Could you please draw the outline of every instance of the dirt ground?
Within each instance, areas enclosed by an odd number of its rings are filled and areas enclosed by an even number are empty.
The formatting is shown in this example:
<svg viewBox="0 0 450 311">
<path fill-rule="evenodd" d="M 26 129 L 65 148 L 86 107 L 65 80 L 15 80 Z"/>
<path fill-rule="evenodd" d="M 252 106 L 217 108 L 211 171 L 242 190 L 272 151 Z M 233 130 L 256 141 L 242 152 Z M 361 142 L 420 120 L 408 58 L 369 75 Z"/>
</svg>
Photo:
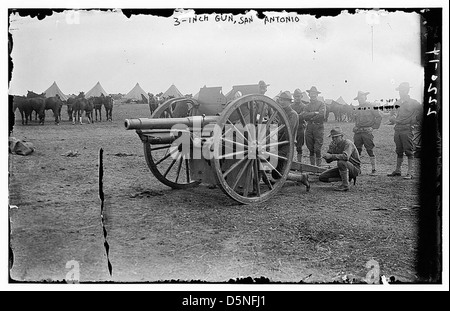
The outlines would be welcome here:
<svg viewBox="0 0 450 311">
<path fill-rule="evenodd" d="M 389 281 L 416 283 L 415 259 L 417 247 L 418 179 L 407 180 L 385 176 L 395 168 L 393 128 L 385 123 L 374 133 L 379 176 L 369 176 L 370 166 L 367 152 L 362 154 L 362 174 L 349 192 L 337 193 L 331 189 L 337 184 L 320 183 L 317 176 L 311 175 L 312 185 L 309 193 L 303 186 L 287 182 L 276 196 L 261 204 L 245 205 L 237 204 L 218 188 L 210 190 L 206 184 L 187 190 L 174 190 L 160 183 L 150 172 L 145 161 L 142 143 L 134 130 L 126 131 L 123 119 L 149 116 L 147 105 L 115 103 L 112 122 L 96 122 L 92 124 L 74 125 L 69 121 L 64 106 L 62 123 L 57 127 L 48 113 L 45 125 L 21 125 L 20 116 L 16 111 L 16 124 L 12 136 L 33 143 L 37 150 L 29 156 L 9 155 L 10 246 L 13 256 L 10 271 L 11 280 L 21 282 L 63 281 L 98 282 L 151 282 L 175 280 L 220 283 L 249 277 L 274 283 L 370 283 L 383 274 Z M 103 189 L 105 197 L 103 209 L 99 195 L 99 149 L 103 148 Z M 350 139 L 353 124 L 340 123 Z M 332 120 L 325 124 L 325 134 L 337 124 Z M 327 148 L 331 138 L 325 137 L 323 150 Z M 304 146 L 305 161 L 308 154 Z M 406 160 L 402 171 L 406 172 Z"/>
</svg>

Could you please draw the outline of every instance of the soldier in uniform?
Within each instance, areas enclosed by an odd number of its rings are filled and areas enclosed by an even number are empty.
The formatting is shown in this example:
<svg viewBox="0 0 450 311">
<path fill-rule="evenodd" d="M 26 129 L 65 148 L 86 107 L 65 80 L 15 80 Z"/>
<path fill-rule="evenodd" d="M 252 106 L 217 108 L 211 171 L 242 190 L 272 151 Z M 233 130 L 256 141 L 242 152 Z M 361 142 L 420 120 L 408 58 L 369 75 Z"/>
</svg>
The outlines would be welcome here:
<svg viewBox="0 0 450 311">
<path fill-rule="evenodd" d="M 320 93 L 315 86 L 312 86 L 310 90 L 307 90 L 310 98 L 310 102 L 305 108 L 301 115 L 307 122 L 305 133 L 305 139 L 306 145 L 310 153 L 310 162 L 312 165 L 321 166 L 321 151 L 323 143 L 324 129 L 325 114 L 326 112 L 325 103 L 321 102 L 317 98 Z"/>
<path fill-rule="evenodd" d="M 299 118 L 297 113 L 292 109 L 291 105 L 293 100 L 290 91 L 283 91 L 278 97 L 277 102 L 285 112 L 288 118 L 288 122 L 291 129 L 291 132 L 294 138 L 294 141 L 290 142 L 291 144 L 295 144 L 295 133 L 297 132 Z M 308 175 L 303 173 L 297 174 L 288 173 L 287 179 L 293 181 L 300 182 L 306 186 L 306 190 L 309 191 L 310 187 Z M 286 163 L 286 160 L 280 158 L 277 165 L 276 170 L 272 170 L 272 177 L 275 179 L 279 179 L 281 176 L 277 173 L 282 171 L 283 167 Z M 290 146 L 288 145 L 281 145 L 278 150 L 278 155 L 281 156 L 286 157 L 288 153 Z M 286 131 L 281 130 L 279 134 L 280 136 L 279 140 L 283 139 L 283 135 L 286 135 Z"/>
<path fill-rule="evenodd" d="M 336 191 L 349 191 L 349 181 L 354 180 L 354 185 L 356 182 L 356 178 L 360 173 L 360 162 L 359 153 L 356 147 L 352 141 L 343 137 L 343 133 L 340 127 L 336 127 L 331 130 L 330 135 L 332 137 L 332 141 L 327 152 L 323 156 L 327 163 L 331 163 L 333 161 L 337 161 L 337 167 L 329 169 L 319 175 L 319 181 L 325 182 L 342 181 L 342 184 L 334 189 Z"/>
<path fill-rule="evenodd" d="M 267 91 L 267 87 L 271 84 L 266 84 L 262 79 L 261 82 L 260 80 L 258 84 L 259 86 L 259 94 L 264 95 Z"/>
<path fill-rule="evenodd" d="M 413 177 L 412 170 L 413 172 L 414 150 L 413 133 L 414 127 L 420 124 L 422 116 L 422 105 L 417 100 L 413 99 L 409 96 L 410 86 L 408 82 L 402 82 L 396 89 L 399 93 L 400 98 L 393 105 L 399 107 L 395 113 L 389 118 L 390 124 L 395 124 L 394 129 L 394 140 L 396 147 L 397 160 L 396 169 L 391 173 L 387 175 L 391 177 L 401 176 L 401 168 L 403 161 L 403 156 L 406 155 L 408 162 L 407 174 L 402 178 L 407 179 L 412 179 Z"/>
<path fill-rule="evenodd" d="M 353 140 L 356 147 L 360 155 L 362 154 L 363 145 L 365 147 L 366 151 L 369 156 L 372 169 L 370 176 L 374 176 L 376 173 L 376 159 L 373 150 L 375 146 L 374 141 L 374 137 L 372 133 L 374 129 L 378 129 L 381 125 L 382 117 L 378 109 L 373 109 L 372 105 L 367 101 L 367 96 L 369 92 L 358 91 L 358 93 L 354 100 L 358 100 L 359 104 L 359 107 L 355 114 L 355 126 L 353 129 L 354 135 Z"/>
<path fill-rule="evenodd" d="M 292 107 L 294 111 L 296 111 L 299 117 L 299 121 L 297 130 L 296 139 L 296 141 L 297 161 L 301 163 L 302 161 L 302 148 L 305 142 L 305 134 L 306 122 L 304 119 L 302 114 L 306 106 L 301 100 L 302 96 L 302 94 L 301 90 L 297 88 L 294 92 L 294 101 L 292 105 L 290 106 Z"/>
</svg>

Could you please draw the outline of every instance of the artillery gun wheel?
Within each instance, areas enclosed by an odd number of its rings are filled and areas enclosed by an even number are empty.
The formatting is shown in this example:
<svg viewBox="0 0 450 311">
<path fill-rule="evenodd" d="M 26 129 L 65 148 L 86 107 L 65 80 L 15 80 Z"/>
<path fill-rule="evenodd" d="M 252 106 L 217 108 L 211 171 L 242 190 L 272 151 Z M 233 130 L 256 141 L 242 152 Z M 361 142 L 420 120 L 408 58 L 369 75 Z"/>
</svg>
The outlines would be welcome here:
<svg viewBox="0 0 450 311">
<path fill-rule="evenodd" d="M 289 125 L 287 115 L 279 105 L 269 97 L 262 95 L 246 95 L 235 100 L 228 104 L 223 111 L 217 123 L 218 127 L 214 137 L 214 155 L 212 163 L 217 182 L 220 187 L 228 196 L 237 201 L 244 204 L 263 202 L 274 196 L 282 187 L 290 170 L 294 149 L 293 134 Z M 285 164 L 279 166 L 281 162 Z"/>
<path fill-rule="evenodd" d="M 164 145 L 147 143 L 144 143 L 144 155 L 148 166 L 150 170 L 157 179 L 164 184 L 175 189 L 183 189 L 197 186 L 201 182 L 192 180 L 189 168 L 189 160 L 187 160 L 181 146 L 175 148 L 168 144 Z M 190 116 L 193 112 L 192 107 L 195 107 L 196 102 L 193 98 L 174 98 L 167 101 L 160 105 L 152 114 L 152 118 L 173 118 Z"/>
</svg>

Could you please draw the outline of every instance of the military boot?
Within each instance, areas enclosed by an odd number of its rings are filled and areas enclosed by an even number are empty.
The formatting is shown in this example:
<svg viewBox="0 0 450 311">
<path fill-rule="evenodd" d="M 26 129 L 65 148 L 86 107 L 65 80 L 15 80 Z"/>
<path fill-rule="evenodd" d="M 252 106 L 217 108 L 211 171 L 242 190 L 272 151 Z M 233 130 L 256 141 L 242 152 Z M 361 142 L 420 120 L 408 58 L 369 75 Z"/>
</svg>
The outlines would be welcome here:
<svg viewBox="0 0 450 311">
<path fill-rule="evenodd" d="M 344 171 L 339 171 L 341 177 L 342 183 L 342 184 L 338 186 L 333 190 L 338 191 L 348 191 L 349 189 L 349 174 L 348 170 Z"/>
<path fill-rule="evenodd" d="M 397 161 L 396 168 L 393 172 L 387 175 L 388 176 L 390 177 L 401 176 L 401 167 L 403 162 L 403 158 L 402 157 L 400 158 L 397 157 Z"/>
<path fill-rule="evenodd" d="M 310 159 L 310 164 L 315 166 L 316 165 L 315 160 L 316 160 L 315 156 L 311 156 L 309 157 Z"/>
<path fill-rule="evenodd" d="M 287 179 L 291 181 L 294 181 L 298 183 L 301 183 L 306 186 L 306 191 L 308 191 L 310 190 L 310 186 L 308 174 L 303 174 L 305 173 L 300 174 L 288 173 Z"/>
<path fill-rule="evenodd" d="M 413 169 L 413 164 L 414 158 L 410 157 L 412 158 L 408 158 L 408 165 L 407 174 L 402 178 L 407 179 L 412 179 L 413 177 L 413 173 L 412 175 Z"/>
</svg>

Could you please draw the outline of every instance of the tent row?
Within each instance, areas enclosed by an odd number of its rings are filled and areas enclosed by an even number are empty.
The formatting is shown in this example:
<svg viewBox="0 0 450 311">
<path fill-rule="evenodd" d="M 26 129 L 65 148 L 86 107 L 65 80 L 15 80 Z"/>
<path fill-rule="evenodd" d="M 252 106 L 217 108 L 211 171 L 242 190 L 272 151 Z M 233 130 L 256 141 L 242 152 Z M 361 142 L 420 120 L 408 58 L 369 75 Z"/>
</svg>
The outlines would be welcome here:
<svg viewBox="0 0 450 311">
<path fill-rule="evenodd" d="M 251 93 L 259 93 L 258 84 L 254 85 L 247 85 L 233 86 L 233 89 L 224 96 L 228 100 L 232 99 L 234 95 L 238 90 L 246 94 Z M 125 99 L 138 100 L 142 100 L 144 96 L 148 101 L 149 97 L 148 93 L 143 90 L 139 83 L 136 84 L 124 97 Z M 71 97 L 63 93 L 55 81 L 45 92 L 46 97 L 52 97 L 58 94 L 64 101 Z M 85 98 L 101 96 L 102 92 L 106 96 L 110 95 L 104 90 L 99 81 L 95 86 L 85 94 Z M 182 97 L 183 95 L 173 83 L 161 96 L 162 98 L 178 97 Z M 309 97 L 306 92 L 302 92 L 302 99 L 305 103 L 309 103 Z M 319 95 L 318 99 L 328 104 L 335 100 L 325 99 Z M 345 105 L 347 104 L 341 96 L 335 102 Z M 198 99 L 199 92 L 193 97 Z M 278 98 L 279 94 L 273 98 Z"/>
<path fill-rule="evenodd" d="M 129 99 L 142 100 L 142 95 L 148 100 L 149 97 L 147 91 L 146 93 L 138 83 L 123 97 Z M 57 93 L 61 99 L 66 100 L 71 96 L 63 93 L 55 81 L 48 89 L 44 91 L 46 97 L 54 97 Z M 85 94 L 85 98 L 101 96 L 102 93 L 105 97 L 109 95 L 109 93 L 105 91 L 100 82 L 97 82 L 95 86 L 86 93 Z M 176 86 L 172 84 L 163 94 L 162 97 L 168 98 L 169 97 L 183 97 L 182 93 L 178 90 Z"/>
</svg>

